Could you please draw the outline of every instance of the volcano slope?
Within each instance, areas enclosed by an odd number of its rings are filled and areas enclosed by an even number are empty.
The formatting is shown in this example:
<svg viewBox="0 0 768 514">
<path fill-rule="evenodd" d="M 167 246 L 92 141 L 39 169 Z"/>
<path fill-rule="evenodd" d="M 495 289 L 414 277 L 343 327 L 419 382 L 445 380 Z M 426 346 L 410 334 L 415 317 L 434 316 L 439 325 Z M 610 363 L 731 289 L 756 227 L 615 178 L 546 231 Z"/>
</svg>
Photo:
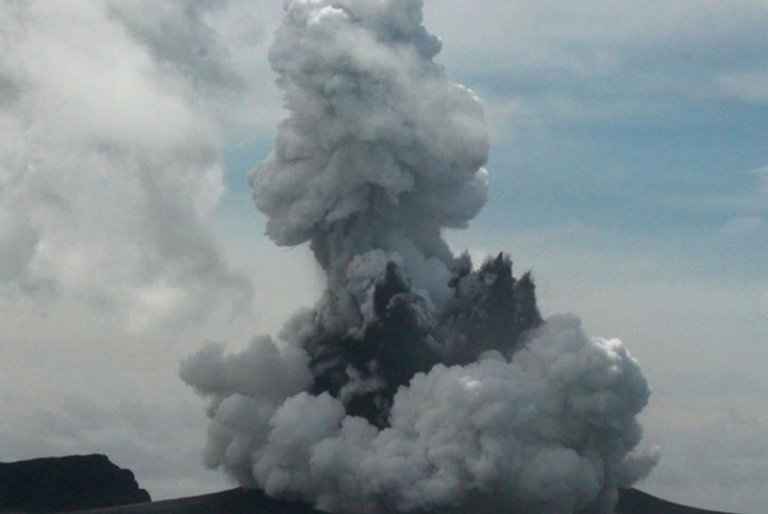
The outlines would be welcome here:
<svg viewBox="0 0 768 514">
<path fill-rule="evenodd" d="M 83 511 L 69 514 L 319 514 L 319 511 L 306 504 L 288 502 L 269 498 L 261 491 L 238 488 L 223 492 L 193 497 L 116 507 Z M 655 497 L 636 489 L 620 489 L 620 497 L 616 510 L 616 514 L 727 514 L 722 512 L 718 512 L 675 504 Z M 464 509 L 434 509 L 435 514 L 464 514 Z"/>
</svg>

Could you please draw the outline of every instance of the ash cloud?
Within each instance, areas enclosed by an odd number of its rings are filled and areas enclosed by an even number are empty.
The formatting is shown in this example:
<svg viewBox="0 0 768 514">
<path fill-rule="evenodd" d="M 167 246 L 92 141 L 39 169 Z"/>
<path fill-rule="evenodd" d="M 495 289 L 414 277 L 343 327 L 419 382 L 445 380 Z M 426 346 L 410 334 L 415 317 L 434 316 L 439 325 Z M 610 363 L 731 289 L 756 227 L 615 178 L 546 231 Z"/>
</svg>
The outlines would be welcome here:
<svg viewBox="0 0 768 514">
<path fill-rule="evenodd" d="M 221 346 L 211 345 L 182 363 L 181 378 L 209 399 L 210 426 L 205 464 L 223 468 L 243 485 L 262 488 L 272 496 L 311 502 L 323 510 L 352 512 L 407 511 L 444 506 L 497 504 L 510 512 L 610 512 L 619 486 L 628 486 L 649 472 L 659 456 L 637 451 L 642 431 L 636 419 L 651 393 L 637 363 L 619 341 L 588 337 L 575 316 L 563 315 L 543 319 L 537 306 L 531 274 L 514 277 L 510 258 L 502 253 L 475 268 L 468 255 L 454 256 L 440 234 L 446 228 L 465 228 L 487 200 L 487 142 L 482 105 L 471 90 L 451 82 L 435 58 L 441 43 L 422 26 L 422 3 L 418 0 L 290 0 L 268 57 L 285 96 L 286 119 L 279 124 L 274 151 L 249 176 L 256 205 L 268 218 L 267 235 L 280 246 L 309 245 L 326 276 L 327 289 L 315 307 L 292 316 L 277 340 L 261 335 L 242 353 L 228 356 Z"/>
</svg>

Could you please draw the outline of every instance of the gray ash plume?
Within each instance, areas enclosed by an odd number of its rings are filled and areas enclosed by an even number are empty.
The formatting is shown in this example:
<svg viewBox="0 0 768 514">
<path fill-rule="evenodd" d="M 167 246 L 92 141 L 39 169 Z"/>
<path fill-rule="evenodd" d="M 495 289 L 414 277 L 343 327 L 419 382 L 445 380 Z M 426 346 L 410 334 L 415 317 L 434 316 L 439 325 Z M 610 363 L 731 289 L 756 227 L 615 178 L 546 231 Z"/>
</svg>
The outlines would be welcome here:
<svg viewBox="0 0 768 514">
<path fill-rule="evenodd" d="M 470 272 L 471 268 L 464 268 L 464 276 L 461 275 L 450 284 L 455 288 L 455 303 L 447 308 L 446 316 L 452 324 L 454 337 L 458 336 L 459 341 L 454 342 L 454 346 L 448 359 L 448 363 L 464 365 L 475 362 L 484 351 L 495 350 L 509 357 L 519 344 L 525 332 L 539 326 L 543 322 L 536 302 L 535 287 L 530 272 L 525 273 L 519 280 L 512 276 L 512 262 L 507 255 L 501 253 L 494 259 L 488 259 L 476 272 Z"/>
<path fill-rule="evenodd" d="M 461 505 L 507 505 L 509 512 L 564 514 L 588 508 L 595 512 L 610 512 L 619 487 L 630 485 L 651 470 L 658 455 L 636 451 L 643 433 L 636 419 L 651 393 L 638 365 L 619 340 L 587 337 L 575 315 L 559 315 L 541 319 L 530 273 L 515 279 L 510 258 L 502 253 L 475 269 L 468 254 L 455 257 L 441 235 L 445 229 L 465 228 L 487 200 L 488 174 L 483 168 L 489 148 L 481 102 L 472 91 L 449 80 L 443 68 L 433 61 L 442 44 L 423 27 L 421 0 L 285 0 L 286 15 L 268 56 L 285 96 L 286 119 L 279 124 L 274 151 L 249 175 L 256 207 L 267 216 L 267 235 L 281 247 L 308 244 L 326 277 L 326 290 L 313 309 L 296 312 L 276 339 L 261 335 L 243 352 L 227 355 L 221 345 L 208 346 L 182 363 L 180 377 L 209 400 L 210 424 L 204 462 L 211 467 L 222 467 L 242 485 L 261 488 L 270 496 L 308 502 L 323 510 L 341 512 L 398 512 Z"/>
<path fill-rule="evenodd" d="M 503 253 L 494 259 L 488 259 L 477 271 L 472 271 L 468 256 L 464 256 L 454 269 L 455 276 L 449 283 L 454 295 L 438 319 L 430 315 L 424 298 L 412 292 L 409 282 L 395 262 L 389 262 L 383 277 L 376 281 L 373 291 L 373 315 L 358 331 L 342 336 L 333 334 L 310 338 L 303 344 L 311 358 L 311 368 L 314 379 L 312 394 L 330 393 L 334 397 L 342 397 L 349 415 L 363 417 L 380 428 L 387 426 L 389 410 L 395 393 L 418 373 L 426 373 L 439 363 L 465 365 L 476 361 L 484 351 L 495 350 L 510 358 L 526 332 L 539 326 L 543 322 L 536 304 L 534 284 L 529 272 L 517 280 L 512 276 L 512 261 Z M 352 387 L 356 381 L 370 385 L 359 389 Z"/>
</svg>

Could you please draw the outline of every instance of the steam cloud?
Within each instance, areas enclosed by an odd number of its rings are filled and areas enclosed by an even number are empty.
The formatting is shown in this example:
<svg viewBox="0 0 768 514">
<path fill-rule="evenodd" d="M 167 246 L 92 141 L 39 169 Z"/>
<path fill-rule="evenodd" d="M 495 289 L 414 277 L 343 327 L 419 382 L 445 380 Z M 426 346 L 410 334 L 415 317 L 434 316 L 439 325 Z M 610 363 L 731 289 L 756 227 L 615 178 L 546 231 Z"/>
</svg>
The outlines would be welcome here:
<svg viewBox="0 0 768 514">
<path fill-rule="evenodd" d="M 249 176 L 257 207 L 268 216 L 267 233 L 277 245 L 292 246 L 308 243 L 327 277 L 327 289 L 314 309 L 294 314 L 277 340 L 261 335 L 244 352 L 228 356 L 221 345 L 210 345 L 181 364 L 181 378 L 209 399 L 210 428 L 205 460 L 210 467 L 223 467 L 243 485 L 263 488 L 269 495 L 314 503 L 321 510 L 354 512 L 401 511 L 446 506 L 516 512 L 610 512 L 619 487 L 630 485 L 650 471 L 658 455 L 634 452 L 642 436 L 636 417 L 648 401 L 649 389 L 638 365 L 619 341 L 587 337 L 574 316 L 561 315 L 542 320 L 536 304 L 534 283 L 528 274 L 514 278 L 510 259 L 502 254 L 474 268 L 468 255 L 454 256 L 441 236 L 442 229 L 465 227 L 487 200 L 487 142 L 481 104 L 471 91 L 448 80 L 443 69 L 432 61 L 442 45 L 423 28 L 421 0 L 287 0 L 285 18 L 269 54 L 289 115 L 279 126 L 275 149 Z"/>
</svg>

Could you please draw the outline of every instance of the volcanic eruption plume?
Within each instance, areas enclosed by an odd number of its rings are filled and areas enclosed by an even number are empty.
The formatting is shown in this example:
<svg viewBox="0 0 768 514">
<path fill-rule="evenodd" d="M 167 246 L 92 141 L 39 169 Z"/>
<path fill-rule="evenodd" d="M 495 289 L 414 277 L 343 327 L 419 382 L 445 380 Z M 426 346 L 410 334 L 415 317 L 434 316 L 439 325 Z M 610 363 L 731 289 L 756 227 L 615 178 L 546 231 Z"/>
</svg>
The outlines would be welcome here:
<svg viewBox="0 0 768 514">
<path fill-rule="evenodd" d="M 269 53 L 289 113 L 278 129 L 275 149 L 249 176 L 256 205 L 268 217 L 267 234 L 279 246 L 309 245 L 326 276 L 327 288 L 314 309 L 295 313 L 277 339 L 260 335 L 240 354 L 226 354 L 222 345 L 210 345 L 181 364 L 181 378 L 210 400 L 206 465 L 224 468 L 243 485 L 262 488 L 272 496 L 309 502 L 324 510 L 354 512 L 405 511 L 445 506 L 492 504 L 509 512 L 565 513 L 583 510 L 610 512 L 619 486 L 628 486 L 651 470 L 657 455 L 634 452 L 642 436 L 636 417 L 648 401 L 649 389 L 638 365 L 618 340 L 590 338 L 573 315 L 540 317 L 531 276 L 513 277 L 511 261 L 503 252 L 475 269 L 468 255 L 454 256 L 441 235 L 443 229 L 465 227 L 487 200 L 487 142 L 482 105 L 472 91 L 449 81 L 442 67 L 432 62 L 442 44 L 422 26 L 422 0 L 285 0 L 286 15 Z"/>
</svg>

